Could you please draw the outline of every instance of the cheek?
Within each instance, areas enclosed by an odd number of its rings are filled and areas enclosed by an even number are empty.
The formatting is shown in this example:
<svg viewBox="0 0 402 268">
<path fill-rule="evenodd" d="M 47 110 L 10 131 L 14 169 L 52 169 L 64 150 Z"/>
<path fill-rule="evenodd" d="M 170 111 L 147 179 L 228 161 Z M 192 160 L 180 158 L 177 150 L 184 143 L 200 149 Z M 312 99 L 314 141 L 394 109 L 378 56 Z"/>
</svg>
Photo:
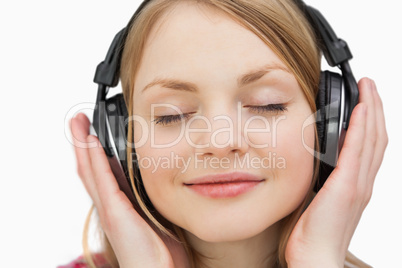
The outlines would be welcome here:
<svg viewBox="0 0 402 268">
<path fill-rule="evenodd" d="M 166 212 L 163 208 L 163 204 L 172 204 L 172 199 L 175 195 L 171 193 L 174 189 L 174 185 L 175 169 L 171 168 L 172 164 L 169 157 L 169 152 L 165 150 L 156 150 L 146 146 L 145 146 L 136 150 L 139 167 L 143 184 L 147 195 L 155 208 L 165 217 Z"/>
<path fill-rule="evenodd" d="M 186 160 L 185 153 L 188 149 L 183 141 L 177 142 L 172 145 L 165 146 L 166 136 L 162 139 L 157 137 L 164 136 L 155 132 L 155 142 L 150 138 L 144 145 L 136 149 L 138 163 L 144 187 L 149 198 L 154 206 L 162 216 L 172 222 L 176 222 L 177 218 L 181 217 L 179 213 L 180 210 L 179 205 L 181 183 L 180 178 L 184 176 L 182 172 L 186 166 L 185 165 Z"/>
<path fill-rule="evenodd" d="M 268 141 L 268 148 L 260 149 L 255 149 L 261 158 L 269 156 L 269 168 L 264 168 L 264 174 L 269 180 L 267 186 L 263 195 L 261 195 L 256 203 L 264 204 L 260 208 L 266 218 L 263 222 L 268 222 L 273 219 L 278 220 L 285 217 L 294 211 L 302 202 L 306 196 L 310 188 L 313 176 L 314 166 L 314 154 L 311 154 L 308 148 L 314 148 L 315 133 L 314 124 L 306 125 L 305 120 L 308 110 L 290 113 L 285 116 L 279 116 L 270 120 L 270 132 L 265 134 L 258 134 L 253 135 L 255 143 L 260 144 Z"/>
<path fill-rule="evenodd" d="M 276 175 L 278 191 L 283 194 L 283 198 L 289 203 L 290 207 L 296 208 L 305 197 L 310 187 L 312 181 L 314 168 L 314 156 L 308 148 L 314 148 L 315 134 L 314 124 L 304 126 L 304 117 L 298 116 L 296 117 L 290 117 L 278 124 L 276 146 L 273 150 L 276 152 L 277 156 L 281 158 L 285 164 L 281 167 L 276 169 Z"/>
<path fill-rule="evenodd" d="M 138 163 L 145 189 L 150 198 L 153 196 L 158 196 L 162 189 L 168 187 L 174 183 L 174 179 L 177 172 L 176 164 L 174 160 L 174 155 L 172 155 L 173 151 L 175 155 L 180 153 L 173 148 L 155 148 L 149 142 L 141 147 L 136 149 L 137 159 Z"/>
</svg>

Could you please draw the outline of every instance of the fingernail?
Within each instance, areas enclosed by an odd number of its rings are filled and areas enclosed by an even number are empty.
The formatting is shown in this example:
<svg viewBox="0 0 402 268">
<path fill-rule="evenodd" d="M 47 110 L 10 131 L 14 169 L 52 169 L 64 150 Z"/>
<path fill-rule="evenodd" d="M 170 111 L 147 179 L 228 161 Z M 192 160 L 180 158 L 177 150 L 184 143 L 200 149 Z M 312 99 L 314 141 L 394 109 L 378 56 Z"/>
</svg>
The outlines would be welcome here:
<svg viewBox="0 0 402 268">
<path fill-rule="evenodd" d="M 375 81 L 373 80 L 371 80 L 372 91 L 373 90 L 377 90 Z"/>
<path fill-rule="evenodd" d="M 374 89 L 374 85 L 373 80 L 369 78 L 369 87 L 372 92 Z"/>
<path fill-rule="evenodd" d="M 80 116 L 81 112 L 80 112 L 76 114 L 75 114 L 73 118 L 78 118 Z"/>
</svg>

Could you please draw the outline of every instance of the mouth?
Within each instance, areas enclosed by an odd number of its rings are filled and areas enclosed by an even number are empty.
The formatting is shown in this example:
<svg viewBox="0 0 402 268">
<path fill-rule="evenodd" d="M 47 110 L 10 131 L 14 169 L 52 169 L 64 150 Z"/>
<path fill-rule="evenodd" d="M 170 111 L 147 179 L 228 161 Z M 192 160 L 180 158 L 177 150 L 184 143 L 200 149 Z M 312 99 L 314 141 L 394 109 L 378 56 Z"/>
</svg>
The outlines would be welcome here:
<svg viewBox="0 0 402 268">
<path fill-rule="evenodd" d="M 232 198 L 252 190 L 261 183 L 266 180 L 253 175 L 248 173 L 235 172 L 233 173 L 219 174 L 215 174 L 197 178 L 187 183 L 184 183 L 185 186 L 200 195 L 212 198 Z"/>
</svg>

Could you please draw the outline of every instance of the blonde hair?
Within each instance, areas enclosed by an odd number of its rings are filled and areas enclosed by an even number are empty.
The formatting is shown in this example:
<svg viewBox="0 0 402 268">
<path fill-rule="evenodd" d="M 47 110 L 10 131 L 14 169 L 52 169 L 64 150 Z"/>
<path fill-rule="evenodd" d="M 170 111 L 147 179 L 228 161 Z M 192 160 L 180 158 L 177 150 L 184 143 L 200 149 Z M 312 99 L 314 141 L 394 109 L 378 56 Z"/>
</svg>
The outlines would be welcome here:
<svg viewBox="0 0 402 268">
<path fill-rule="evenodd" d="M 321 56 L 314 33 L 304 15 L 293 0 L 274 0 L 270 1 L 264 0 L 187 0 L 200 4 L 204 4 L 214 8 L 226 14 L 259 37 L 284 63 L 296 78 L 303 92 L 312 111 L 316 111 L 315 100 L 317 94 L 320 74 L 320 62 Z M 133 101 L 134 83 L 144 49 L 144 45 L 151 30 L 167 11 L 183 0 L 153 0 L 148 3 L 128 29 L 128 33 L 122 57 L 121 68 L 121 80 L 125 101 L 128 108 L 129 116 L 132 116 L 133 108 Z M 187 242 L 182 229 L 166 221 L 154 210 L 150 211 L 147 205 L 147 197 L 139 177 L 132 165 L 128 165 L 130 179 L 133 186 L 135 196 L 140 206 L 151 222 L 167 235 L 181 242 L 189 256 L 192 267 L 198 262 L 200 262 L 199 253 L 194 251 Z M 281 229 L 280 240 L 277 252 L 277 266 L 285 268 L 287 264 L 285 258 L 285 251 L 290 234 L 305 208 L 314 196 L 313 188 L 318 176 L 318 165 L 319 161 L 316 157 L 314 165 L 314 171 L 310 189 L 304 200 L 296 210 L 281 221 Z M 102 252 L 112 267 L 118 267 L 117 259 L 105 235 L 103 234 L 103 247 Z M 88 239 L 89 215 L 84 230 L 84 255 L 91 267 L 96 267 L 87 243 Z M 351 254 L 347 254 L 347 262 L 356 265 L 355 267 L 369 267 Z M 133 122 L 129 120 L 127 144 L 133 144 Z M 132 163 L 132 148 L 128 146 L 127 151 L 128 163 Z M 318 148 L 317 133 L 315 147 Z"/>
</svg>

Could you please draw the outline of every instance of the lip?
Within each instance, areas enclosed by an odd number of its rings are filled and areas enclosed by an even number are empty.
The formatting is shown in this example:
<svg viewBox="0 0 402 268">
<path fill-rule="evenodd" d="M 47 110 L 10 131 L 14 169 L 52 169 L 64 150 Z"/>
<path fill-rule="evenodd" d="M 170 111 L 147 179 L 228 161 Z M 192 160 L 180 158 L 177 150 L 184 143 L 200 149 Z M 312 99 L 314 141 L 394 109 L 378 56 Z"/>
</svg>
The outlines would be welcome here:
<svg viewBox="0 0 402 268">
<path fill-rule="evenodd" d="M 196 178 L 188 182 L 184 183 L 184 185 L 199 194 L 213 198 L 223 198 L 234 197 L 249 191 L 265 180 L 249 173 L 239 172 L 232 172 L 234 173 L 214 174 Z"/>
</svg>

